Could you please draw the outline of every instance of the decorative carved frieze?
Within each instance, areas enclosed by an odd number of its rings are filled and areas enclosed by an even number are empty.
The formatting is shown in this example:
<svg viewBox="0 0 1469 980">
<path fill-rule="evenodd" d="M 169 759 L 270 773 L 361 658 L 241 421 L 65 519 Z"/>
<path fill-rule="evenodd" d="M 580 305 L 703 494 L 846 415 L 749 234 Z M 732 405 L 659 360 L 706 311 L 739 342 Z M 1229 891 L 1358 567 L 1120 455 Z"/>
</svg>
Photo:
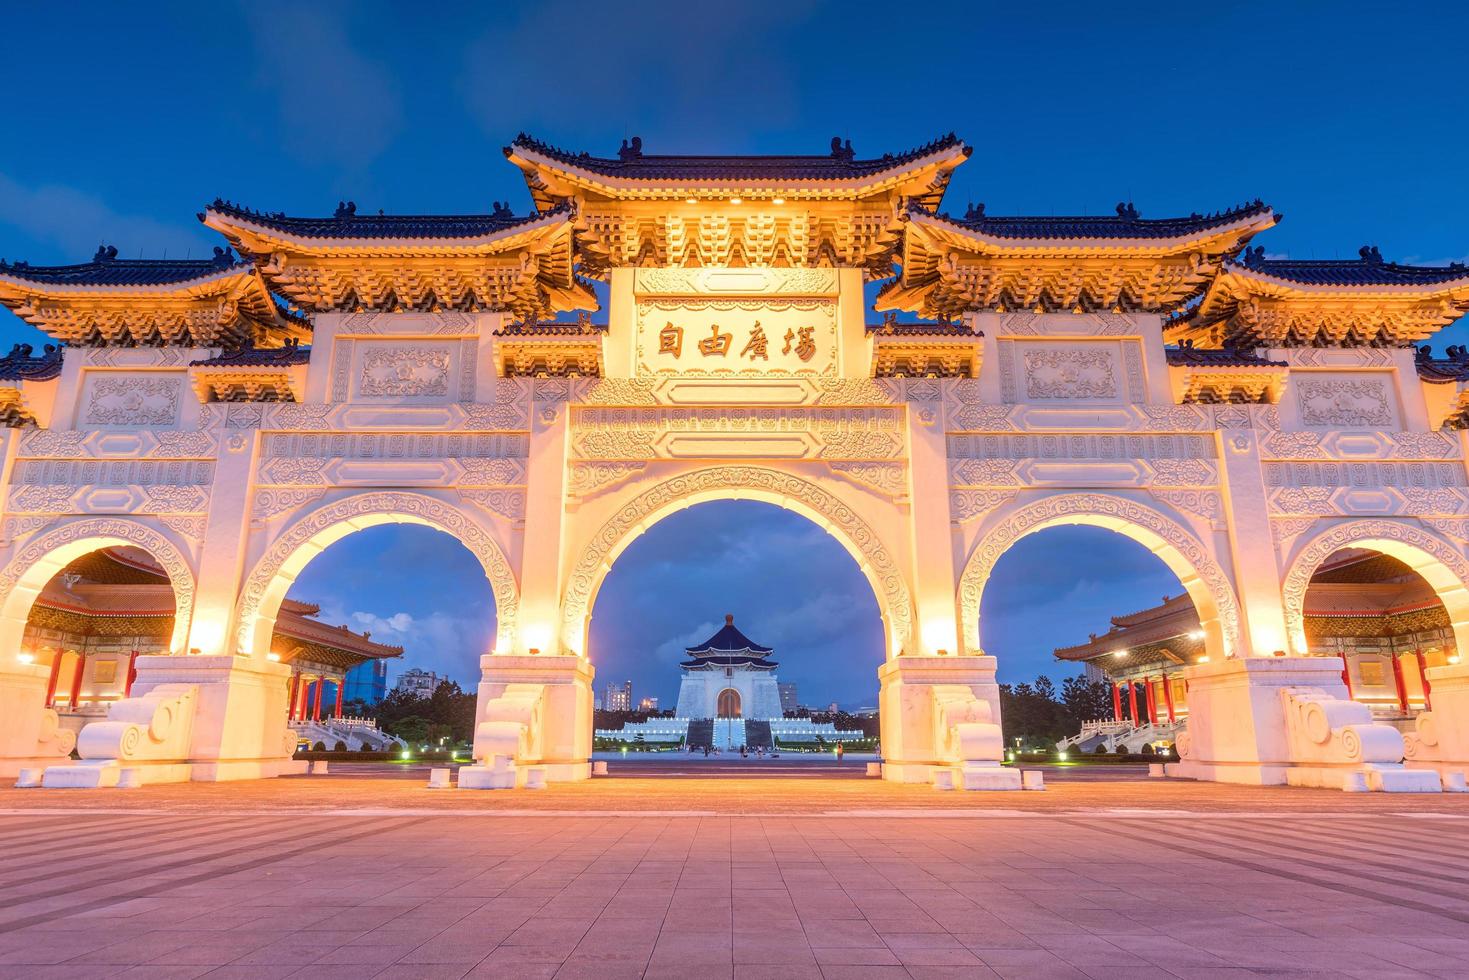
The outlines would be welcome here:
<svg viewBox="0 0 1469 980">
<path fill-rule="evenodd" d="M 592 461 L 571 463 L 568 482 L 568 493 L 573 496 L 588 496 L 641 474 L 647 470 L 648 462 L 616 461 Z"/>
<path fill-rule="evenodd" d="M 304 486 L 329 485 L 337 481 L 342 464 L 383 463 L 383 482 L 394 482 L 393 472 L 411 464 L 435 465 L 445 481 L 457 473 L 459 482 L 470 484 L 522 482 L 529 445 L 527 435 L 506 433 L 267 433 L 263 442 L 257 478 L 263 484 Z M 415 469 L 413 482 L 425 482 Z"/>
<path fill-rule="evenodd" d="M 254 518 L 264 521 L 320 499 L 327 492 L 325 488 L 306 489 L 265 487 L 256 491 L 252 503 L 251 513 Z"/>
<path fill-rule="evenodd" d="M 511 520 L 523 520 L 526 512 L 526 494 L 523 489 L 513 488 L 496 488 L 494 489 L 473 489 L 460 491 L 460 497 L 464 500 L 477 505 L 491 512 Z"/>
<path fill-rule="evenodd" d="M 1218 490 L 1194 489 L 1171 490 L 1167 489 L 1153 489 L 1150 494 L 1161 503 L 1176 510 L 1202 519 L 1211 530 L 1221 531 L 1227 528 L 1222 495 Z"/>
<path fill-rule="evenodd" d="M 620 408 L 576 407 L 571 434 L 572 455 L 585 459 L 696 458 L 720 456 L 877 460 L 895 458 L 904 453 L 905 441 L 902 413 L 898 408 Z"/>
<path fill-rule="evenodd" d="M 715 295 L 787 295 L 820 296 L 835 295 L 838 290 L 838 271 L 833 268 L 767 268 L 730 269 L 684 268 L 639 268 L 635 270 L 634 293 L 640 295 L 647 293 L 684 296 Z"/>
<path fill-rule="evenodd" d="M 956 489 L 950 492 L 951 513 L 953 521 L 963 523 L 978 517 L 982 517 L 1009 504 L 1016 497 L 1016 491 L 994 490 Z"/>
<path fill-rule="evenodd" d="M 947 436 L 949 460 L 980 459 L 1000 459 L 1014 461 L 1033 459 L 1145 460 L 1152 464 L 1165 460 L 1212 460 L 1217 457 L 1213 440 L 1205 434 L 1163 434 L 1141 433 L 1111 434 L 986 434 L 952 433 Z"/>
<path fill-rule="evenodd" d="M 906 500 L 909 494 L 906 464 L 899 462 L 878 462 L 859 461 L 855 462 L 828 462 L 827 466 L 833 472 L 859 485 L 866 487 L 892 499 Z"/>
<path fill-rule="evenodd" d="M 354 335 L 372 335 L 409 333 L 419 335 L 455 335 L 476 334 L 478 330 L 477 319 L 468 313 L 449 310 L 442 310 L 435 313 L 418 312 L 410 313 L 373 312 L 349 313 L 342 316 L 338 333 Z"/>
</svg>

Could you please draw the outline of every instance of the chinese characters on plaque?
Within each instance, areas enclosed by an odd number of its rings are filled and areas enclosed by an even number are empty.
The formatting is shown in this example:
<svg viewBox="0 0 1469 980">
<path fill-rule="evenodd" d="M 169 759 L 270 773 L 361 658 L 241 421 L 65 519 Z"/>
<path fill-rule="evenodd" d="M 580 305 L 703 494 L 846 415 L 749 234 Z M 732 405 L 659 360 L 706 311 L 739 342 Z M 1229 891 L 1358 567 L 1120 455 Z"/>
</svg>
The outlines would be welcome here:
<svg viewBox="0 0 1469 980">
<path fill-rule="evenodd" d="M 817 347 L 814 338 L 815 328 L 810 326 L 787 329 L 784 338 L 784 346 L 780 349 L 783 355 L 795 354 L 802 362 L 809 362 L 816 355 Z M 724 331 L 716 324 L 712 324 L 709 336 L 697 340 L 698 353 L 705 358 L 715 357 L 727 358 L 732 349 L 734 337 L 732 333 Z M 760 322 L 756 321 L 748 332 L 748 338 L 736 357 L 742 359 L 768 361 L 768 339 Z M 669 322 L 659 332 L 659 354 L 670 354 L 676 359 L 681 358 L 684 344 L 684 328 Z"/>
</svg>

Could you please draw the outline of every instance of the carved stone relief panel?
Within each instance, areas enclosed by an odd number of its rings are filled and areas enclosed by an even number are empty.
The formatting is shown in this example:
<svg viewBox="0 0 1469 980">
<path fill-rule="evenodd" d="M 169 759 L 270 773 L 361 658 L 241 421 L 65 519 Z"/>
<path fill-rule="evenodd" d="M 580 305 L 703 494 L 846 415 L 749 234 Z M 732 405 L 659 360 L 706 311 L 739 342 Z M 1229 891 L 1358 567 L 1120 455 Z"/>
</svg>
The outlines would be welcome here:
<svg viewBox="0 0 1469 980">
<path fill-rule="evenodd" d="M 89 371 L 85 373 L 80 419 L 83 425 L 101 427 L 128 427 L 135 426 L 160 427 L 177 425 L 180 413 L 180 399 L 185 379 L 183 374 L 174 372 L 130 373 L 107 371 Z"/>
<path fill-rule="evenodd" d="M 1035 345 L 1021 348 L 1025 395 L 1031 399 L 1116 399 L 1119 395 L 1115 347 L 1068 345 Z"/>
<path fill-rule="evenodd" d="M 447 400 L 450 396 L 457 366 L 454 348 L 442 343 L 418 343 L 360 342 L 357 346 L 358 367 L 354 395 L 361 399 L 424 399 Z"/>
<path fill-rule="evenodd" d="M 1301 424 L 1312 427 L 1398 429 L 1398 414 L 1392 377 L 1384 372 L 1343 373 L 1303 372 L 1292 377 L 1290 390 L 1295 397 Z"/>
<path fill-rule="evenodd" d="M 215 463 L 203 460 L 135 460 L 55 459 L 51 460 L 21 460 L 15 465 L 9 497 L 9 509 L 14 512 L 39 513 L 95 512 L 187 513 L 202 512 L 207 508 Z"/>
<path fill-rule="evenodd" d="M 507 433 L 466 432 L 462 433 L 268 433 L 264 436 L 257 478 L 262 484 L 291 486 L 360 485 L 364 483 L 417 485 L 436 484 L 500 485 L 524 483 L 529 444 L 527 435 Z"/>
</svg>

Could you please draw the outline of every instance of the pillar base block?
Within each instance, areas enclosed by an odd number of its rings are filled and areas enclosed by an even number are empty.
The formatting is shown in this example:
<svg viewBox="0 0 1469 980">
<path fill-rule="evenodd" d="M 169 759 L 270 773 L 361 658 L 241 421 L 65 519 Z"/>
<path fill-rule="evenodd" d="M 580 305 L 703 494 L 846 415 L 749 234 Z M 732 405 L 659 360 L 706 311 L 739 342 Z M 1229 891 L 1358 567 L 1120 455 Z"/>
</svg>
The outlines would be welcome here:
<svg viewBox="0 0 1469 980">
<path fill-rule="evenodd" d="M 1337 658 L 1285 657 L 1238 659 L 1192 666 L 1182 672 L 1188 686 L 1189 724 L 1176 743 L 1182 760 L 1165 767 L 1169 776 L 1255 785 L 1289 785 L 1357 791 L 1400 792 L 1439 792 L 1438 773 L 1417 772 L 1403 767 L 1404 737 L 1390 726 L 1373 720 L 1369 707 L 1350 700 Z"/>
<path fill-rule="evenodd" d="M 0 717 L 5 721 L 0 727 L 0 778 L 15 778 L 23 768 L 41 767 L 66 762 L 76 742 L 76 733 L 62 728 L 57 711 L 45 706 L 49 669 L 36 664 L 18 664 L 0 673 Z"/>
<path fill-rule="evenodd" d="M 996 658 L 987 656 L 928 656 L 905 654 L 888 660 L 879 668 L 881 737 L 884 760 L 883 779 L 903 783 L 935 783 L 937 772 L 953 770 L 952 781 L 957 786 L 964 782 L 959 770 L 984 768 L 987 774 L 974 776 L 976 782 L 1003 782 L 1010 789 L 1008 777 L 990 777 L 988 770 L 998 767 L 1004 756 L 999 724 L 998 686 L 995 681 Z M 1014 774 L 1014 788 L 1019 788 L 1019 773 Z"/>
<path fill-rule="evenodd" d="M 517 770 L 531 765 L 543 770 L 547 782 L 573 782 L 591 778 L 593 668 L 586 659 L 572 655 L 488 655 L 482 656 L 475 743 L 476 766 L 460 768 L 460 777 L 463 788 L 503 788 L 504 777 L 470 773 L 470 786 L 464 783 L 464 774 L 472 769 L 492 769 L 496 756 L 513 757 Z M 495 785 L 474 786 L 481 782 Z"/>
</svg>

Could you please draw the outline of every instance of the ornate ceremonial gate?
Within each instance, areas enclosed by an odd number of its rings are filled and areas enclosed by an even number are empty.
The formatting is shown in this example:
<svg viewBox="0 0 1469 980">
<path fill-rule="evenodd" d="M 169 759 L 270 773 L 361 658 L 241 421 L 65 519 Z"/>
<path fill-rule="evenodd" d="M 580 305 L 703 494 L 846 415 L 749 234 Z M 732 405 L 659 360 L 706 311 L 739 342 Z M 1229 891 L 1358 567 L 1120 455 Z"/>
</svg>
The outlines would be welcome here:
<svg viewBox="0 0 1469 980">
<path fill-rule="evenodd" d="M 1467 271 L 1393 266 L 1368 250 L 1354 263 L 1269 260 L 1243 246 L 1278 218 L 1259 202 L 1214 215 L 1148 221 L 1127 204 L 1107 218 L 948 218 L 937 211 L 950 174 L 970 152 L 953 136 L 908 153 L 861 161 L 836 141 L 829 157 L 644 157 L 636 140 L 613 160 L 564 153 L 521 136 L 505 152 L 525 172 L 537 212 L 463 217 L 363 216 L 344 204 L 331 219 L 289 218 L 216 202 L 200 217 L 238 249 L 205 261 L 126 261 L 106 249 L 79 267 L 0 266 L 0 300 L 68 345 L 63 354 L 14 353 L 0 375 L 6 408 L 0 574 L 0 767 L 47 766 L 48 785 L 266 776 L 288 769 L 287 668 L 268 649 L 276 613 L 296 574 L 332 541 L 372 524 L 415 522 L 450 533 L 477 557 L 496 596 L 499 635 L 482 660 L 476 759 L 460 785 L 509 786 L 535 772 L 556 781 L 589 775 L 593 663 L 587 623 L 603 576 L 635 536 L 668 514 L 708 499 L 755 498 L 795 510 L 828 530 L 856 559 L 876 594 L 888 637 L 880 699 L 887 778 L 989 788 L 1016 786 L 1019 774 L 1002 767 L 995 662 L 978 645 L 983 592 L 998 559 L 1018 538 L 1062 523 L 1104 526 L 1145 544 L 1178 575 L 1198 609 L 1210 657 L 1190 672 L 1191 723 L 1180 773 L 1210 778 L 1402 787 L 1465 765 L 1469 677 L 1461 667 L 1435 668 L 1435 738 L 1401 737 L 1348 704 L 1336 660 L 1310 656 L 1301 627 L 1302 596 L 1316 566 L 1339 547 L 1375 547 L 1405 559 L 1440 591 L 1461 646 L 1469 649 L 1469 479 L 1461 431 L 1464 362 L 1424 359 L 1410 345 L 1469 308 Z M 85 551 L 122 543 L 149 551 L 173 582 L 178 610 L 172 656 L 142 657 L 132 695 L 82 732 L 78 765 L 43 698 L 47 673 L 19 647 L 31 601 L 54 573 Z M 879 309 L 919 312 L 928 322 L 868 321 L 864 284 L 881 278 Z M 608 284 L 607 323 L 539 318 L 597 306 L 587 279 Z M 1426 768 L 1398 766 L 1405 750 Z"/>
</svg>

